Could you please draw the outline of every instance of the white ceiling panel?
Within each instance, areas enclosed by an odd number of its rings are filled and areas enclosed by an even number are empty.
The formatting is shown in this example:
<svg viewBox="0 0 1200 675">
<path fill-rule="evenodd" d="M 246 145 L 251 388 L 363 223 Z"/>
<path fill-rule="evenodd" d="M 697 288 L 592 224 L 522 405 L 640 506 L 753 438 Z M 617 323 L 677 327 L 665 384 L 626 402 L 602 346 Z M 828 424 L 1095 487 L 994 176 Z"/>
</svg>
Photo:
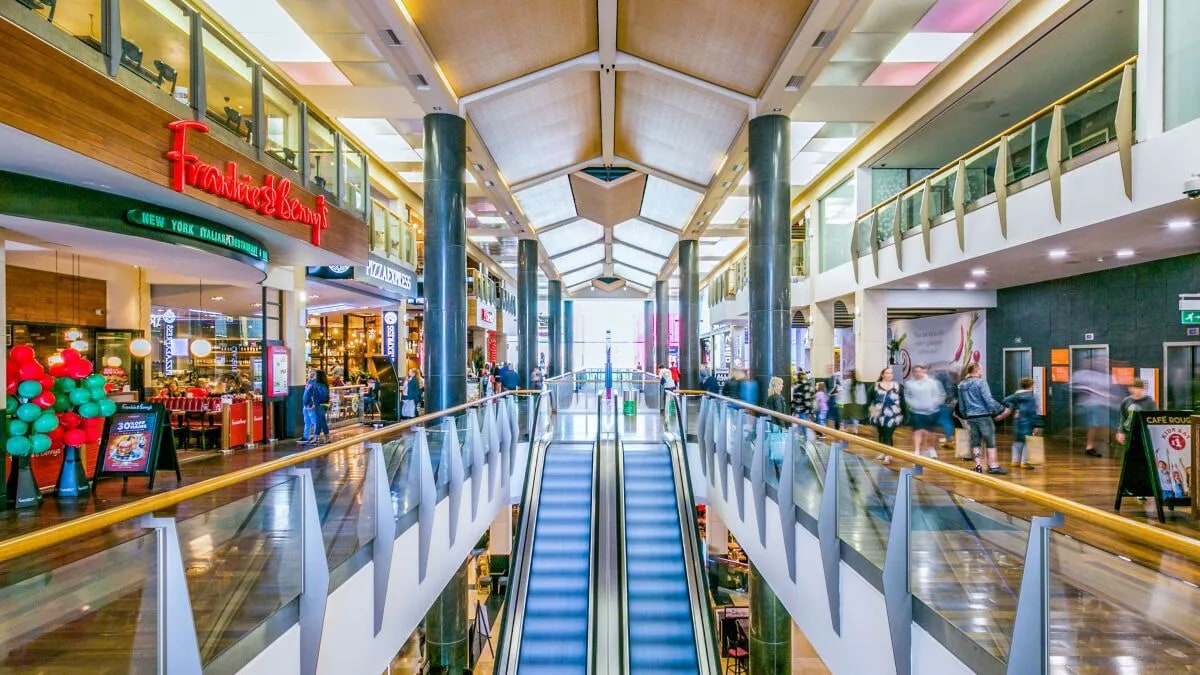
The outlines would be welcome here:
<svg viewBox="0 0 1200 675">
<path fill-rule="evenodd" d="M 605 232 L 603 227 L 589 220 L 580 219 L 567 224 L 539 234 L 538 238 L 550 256 L 556 255 L 601 238 Z"/>
<path fill-rule="evenodd" d="M 615 274 L 626 279 L 629 281 L 648 288 L 653 286 L 656 280 L 655 276 L 621 263 L 614 263 L 613 269 Z"/>
<path fill-rule="evenodd" d="M 700 193 L 651 175 L 647 180 L 641 212 L 643 217 L 676 229 L 683 229 L 703 197 Z"/>
<path fill-rule="evenodd" d="M 698 265 L 698 271 L 700 276 L 705 276 L 712 272 L 719 263 L 717 260 L 701 260 Z"/>
<path fill-rule="evenodd" d="M 616 239 L 663 256 L 668 256 L 678 240 L 677 236 L 667 231 L 639 220 L 630 220 L 614 226 L 613 232 Z"/>
<path fill-rule="evenodd" d="M 583 267 L 589 263 L 602 262 L 604 257 L 604 243 L 597 243 L 551 259 L 560 273 L 567 272 Z"/>
<path fill-rule="evenodd" d="M 711 219 L 711 224 L 716 225 L 728 225 L 737 223 L 743 217 L 748 213 L 749 197 L 741 196 L 729 196 Z"/>
<path fill-rule="evenodd" d="M 569 177 L 565 175 L 516 193 L 514 195 L 526 217 L 534 228 L 546 227 L 573 217 L 577 214 Z"/>
<path fill-rule="evenodd" d="M 738 237 L 724 237 L 714 241 L 706 240 L 702 240 L 699 249 L 699 256 L 702 258 L 711 258 L 722 259 L 727 256 L 744 241 L 744 238 Z"/>
<path fill-rule="evenodd" d="M 565 286 L 572 287 L 584 281 L 587 281 L 597 276 L 603 272 L 603 263 L 598 263 L 562 276 L 561 280 Z"/>
<path fill-rule="evenodd" d="M 621 262 L 651 272 L 659 272 L 666 260 L 617 242 L 612 245 L 612 255 L 614 262 Z"/>
</svg>

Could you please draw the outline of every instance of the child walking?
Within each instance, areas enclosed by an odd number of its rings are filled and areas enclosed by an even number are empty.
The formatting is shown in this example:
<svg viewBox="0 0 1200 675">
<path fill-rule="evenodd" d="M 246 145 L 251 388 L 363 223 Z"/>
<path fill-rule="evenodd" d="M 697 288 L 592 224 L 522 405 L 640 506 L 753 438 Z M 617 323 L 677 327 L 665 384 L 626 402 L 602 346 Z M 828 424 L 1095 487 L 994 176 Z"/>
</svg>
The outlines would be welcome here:
<svg viewBox="0 0 1200 675">
<path fill-rule="evenodd" d="M 826 391 L 824 382 L 817 382 L 815 386 L 815 390 L 813 406 L 817 424 L 825 426 L 829 411 L 830 397 Z"/>
<path fill-rule="evenodd" d="M 1015 411 L 1017 416 L 1014 427 L 1014 440 L 1012 451 L 1011 465 L 1015 467 L 1019 466 L 1023 468 L 1032 470 L 1036 467 L 1028 462 L 1028 451 L 1026 445 L 1026 437 L 1032 434 L 1035 420 L 1037 416 L 1037 405 L 1033 387 L 1034 381 L 1027 377 L 1021 379 L 1019 383 L 1019 390 L 1005 398 L 1001 403 L 1010 411 Z"/>
</svg>

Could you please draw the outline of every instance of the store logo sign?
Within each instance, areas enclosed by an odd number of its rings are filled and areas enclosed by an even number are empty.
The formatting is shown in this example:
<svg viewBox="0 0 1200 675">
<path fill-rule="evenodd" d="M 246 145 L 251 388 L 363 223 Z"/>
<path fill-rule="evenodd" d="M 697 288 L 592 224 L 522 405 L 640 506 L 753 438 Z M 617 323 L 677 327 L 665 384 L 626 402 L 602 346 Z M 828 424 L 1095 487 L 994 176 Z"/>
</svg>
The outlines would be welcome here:
<svg viewBox="0 0 1200 675">
<path fill-rule="evenodd" d="M 237 162 L 227 161 L 223 170 L 217 166 L 200 161 L 197 156 L 187 151 L 187 136 L 190 129 L 206 134 L 210 129 L 204 122 L 189 120 L 178 120 L 167 124 L 172 132 L 171 149 L 164 154 L 171 164 L 171 188 L 183 194 L 187 185 L 223 199 L 237 203 L 262 215 L 286 222 L 295 222 L 311 226 L 311 244 L 321 246 L 323 232 L 329 228 L 328 218 L 329 210 L 324 196 L 316 195 L 314 207 L 304 206 L 298 199 L 289 198 L 293 186 L 290 180 L 267 173 L 261 185 L 254 185 L 250 175 L 239 175 Z"/>
<path fill-rule="evenodd" d="M 399 342 L 399 312 L 394 310 L 388 310 L 383 312 L 383 333 L 382 335 L 384 356 L 395 366 L 398 362 Z"/>
<path fill-rule="evenodd" d="M 236 233 L 211 225 L 197 223 L 183 218 L 140 209 L 126 211 L 126 220 L 132 224 L 164 231 L 176 235 L 209 243 L 244 254 L 265 262 L 270 256 L 263 246 Z"/>
<path fill-rule="evenodd" d="M 416 275 L 411 271 L 388 263 L 371 255 L 365 269 L 367 277 L 383 284 L 401 290 L 407 297 L 416 297 Z"/>
</svg>

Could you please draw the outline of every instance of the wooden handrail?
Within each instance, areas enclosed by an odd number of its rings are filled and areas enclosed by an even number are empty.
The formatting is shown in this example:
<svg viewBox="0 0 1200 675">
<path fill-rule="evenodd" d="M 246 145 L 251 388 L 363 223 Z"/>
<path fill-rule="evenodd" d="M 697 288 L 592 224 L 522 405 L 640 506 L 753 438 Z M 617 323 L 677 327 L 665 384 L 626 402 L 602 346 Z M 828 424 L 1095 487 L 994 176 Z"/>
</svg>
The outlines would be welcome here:
<svg viewBox="0 0 1200 675">
<path fill-rule="evenodd" d="M 1062 513 L 1066 517 L 1080 520 L 1142 543 L 1156 546 L 1166 551 L 1200 562 L 1200 540 L 1195 539 L 1140 523 L 1125 517 L 1045 492 L 955 466 L 936 459 L 921 457 L 909 452 L 791 416 L 716 394 L 693 390 L 678 391 L 680 395 L 707 396 L 759 415 L 774 418 L 780 421 L 814 430 L 826 436 L 842 440 L 879 453 L 917 465 L 934 472 L 964 481 Z"/>
<path fill-rule="evenodd" d="M 516 390 L 495 395 L 377 429 L 329 444 L 245 468 L 99 512 L 94 513 L 19 536 L 0 541 L 0 562 L 9 560 L 92 533 L 115 524 L 155 512 L 219 490 L 340 451 L 365 442 L 412 428 L 424 426 L 433 421 L 509 395 L 542 395 L 540 391 Z"/>
</svg>

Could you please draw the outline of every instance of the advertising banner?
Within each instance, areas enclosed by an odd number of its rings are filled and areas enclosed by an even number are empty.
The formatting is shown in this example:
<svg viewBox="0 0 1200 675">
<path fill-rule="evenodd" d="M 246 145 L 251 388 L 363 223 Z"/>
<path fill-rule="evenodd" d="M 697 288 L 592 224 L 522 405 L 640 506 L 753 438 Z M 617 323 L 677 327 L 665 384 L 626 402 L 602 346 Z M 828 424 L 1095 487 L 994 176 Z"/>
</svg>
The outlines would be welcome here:
<svg viewBox="0 0 1200 675">
<path fill-rule="evenodd" d="M 382 313 L 383 328 L 382 333 L 382 348 L 383 354 L 398 370 L 400 347 L 400 313 L 395 310 L 387 310 Z"/>
<path fill-rule="evenodd" d="M 266 358 L 268 366 L 266 372 L 266 381 L 264 391 L 265 396 L 270 399 L 285 398 L 289 393 L 290 351 L 286 345 L 266 345 Z"/>
<path fill-rule="evenodd" d="M 1164 506 L 1190 505 L 1192 501 L 1192 456 L 1190 411 L 1136 411 L 1131 433 L 1127 437 L 1125 450 L 1114 508 L 1119 511 L 1124 497 L 1153 498 L 1160 522 L 1165 522 Z"/>
<path fill-rule="evenodd" d="M 889 324 L 889 357 L 895 362 L 897 379 L 909 379 L 914 365 L 925 364 L 931 371 L 948 374 L 954 383 L 961 380 L 970 364 L 979 363 L 986 370 L 986 326 L 985 311 L 976 311 L 894 321 Z M 874 378 L 876 373 L 862 374 Z"/>
<path fill-rule="evenodd" d="M 115 413 L 106 420 L 99 447 L 99 455 L 93 480 L 93 486 L 101 477 L 118 476 L 125 478 L 133 476 L 145 476 L 150 478 L 149 488 L 153 488 L 155 472 L 161 470 L 175 470 L 177 480 L 182 480 L 166 410 L 161 403 L 151 403 L 118 402 Z"/>
</svg>

